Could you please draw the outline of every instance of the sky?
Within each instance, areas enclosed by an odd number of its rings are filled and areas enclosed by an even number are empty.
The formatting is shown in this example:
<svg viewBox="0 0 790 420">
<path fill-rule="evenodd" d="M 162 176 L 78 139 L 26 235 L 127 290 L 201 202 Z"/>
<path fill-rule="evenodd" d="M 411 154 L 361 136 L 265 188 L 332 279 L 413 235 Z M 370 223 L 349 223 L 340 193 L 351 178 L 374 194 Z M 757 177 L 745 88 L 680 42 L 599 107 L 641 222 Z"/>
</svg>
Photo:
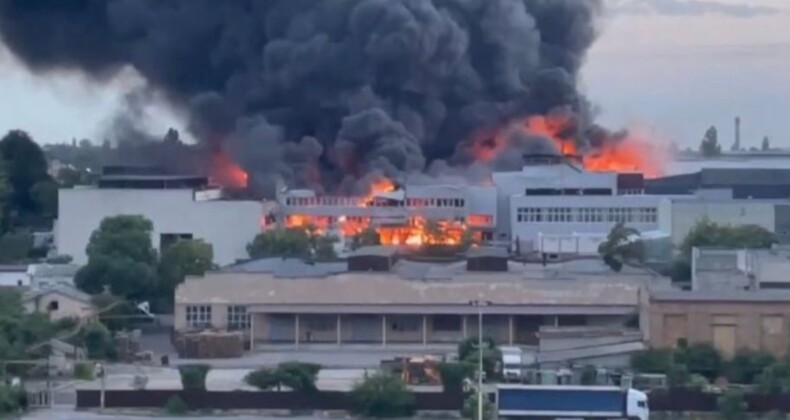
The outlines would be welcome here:
<svg viewBox="0 0 790 420">
<path fill-rule="evenodd" d="M 720 142 L 728 149 L 734 138 L 734 117 L 741 117 L 742 146 L 758 148 L 763 137 L 768 135 L 774 147 L 790 147 L 790 93 L 790 0 L 606 0 L 607 11 L 601 25 L 599 38 L 591 50 L 581 76 L 583 89 L 599 110 L 599 121 L 613 129 L 635 127 L 651 133 L 660 141 L 675 141 L 682 147 L 696 147 L 708 126 L 718 126 Z M 124 92 L 145 83 L 132 71 L 123 72 L 108 85 L 93 85 L 77 74 L 63 74 L 45 79 L 28 74 L 0 44 L 0 105 L 0 133 L 16 128 L 26 129 L 40 142 L 47 143 L 86 138 L 100 141 L 114 115 L 120 110 Z M 160 103 L 147 110 L 147 126 L 152 133 L 164 133 L 169 126 L 183 127 L 183 116 Z"/>
</svg>

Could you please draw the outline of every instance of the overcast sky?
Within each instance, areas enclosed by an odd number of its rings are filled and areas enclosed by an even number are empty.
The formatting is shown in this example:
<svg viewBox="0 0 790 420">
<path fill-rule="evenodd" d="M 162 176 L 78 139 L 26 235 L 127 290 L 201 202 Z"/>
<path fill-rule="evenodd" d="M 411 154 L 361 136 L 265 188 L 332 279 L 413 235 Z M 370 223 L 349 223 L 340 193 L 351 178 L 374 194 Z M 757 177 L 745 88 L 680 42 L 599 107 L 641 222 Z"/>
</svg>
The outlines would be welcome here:
<svg viewBox="0 0 790 420">
<path fill-rule="evenodd" d="M 683 146 L 696 145 L 708 126 L 718 125 L 721 140 L 727 147 L 733 141 L 733 118 L 740 115 L 742 122 L 742 143 L 746 146 L 758 146 L 763 136 L 769 136 L 774 146 L 790 147 L 790 24 L 790 0 L 606 0 L 609 6 L 599 39 L 591 51 L 582 75 L 584 89 L 601 110 L 600 121 L 614 128 L 636 126 L 652 130 L 658 137 L 674 140 Z M 74 137 L 99 139 L 127 87 L 142 83 L 132 74 L 124 74 L 109 86 L 92 86 L 77 75 L 66 75 L 48 79 L 37 78 L 24 71 L 0 45 L 0 132 L 22 127 L 43 142 L 65 141 Z M 162 109 L 153 109 L 150 129 L 163 133 L 169 125 L 177 124 L 178 117 Z"/>
</svg>

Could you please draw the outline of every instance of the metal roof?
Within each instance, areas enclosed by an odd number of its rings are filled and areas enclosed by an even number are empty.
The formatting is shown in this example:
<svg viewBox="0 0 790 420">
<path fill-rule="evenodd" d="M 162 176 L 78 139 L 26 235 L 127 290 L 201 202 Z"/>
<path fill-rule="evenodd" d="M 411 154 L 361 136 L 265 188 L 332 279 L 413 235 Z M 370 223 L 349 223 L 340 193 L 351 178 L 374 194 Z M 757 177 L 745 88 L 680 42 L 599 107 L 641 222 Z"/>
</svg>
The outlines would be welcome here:
<svg viewBox="0 0 790 420">
<path fill-rule="evenodd" d="M 711 185 L 786 185 L 790 184 L 790 169 L 774 169 L 752 168 L 703 168 L 700 173 L 700 185 Z"/>
</svg>

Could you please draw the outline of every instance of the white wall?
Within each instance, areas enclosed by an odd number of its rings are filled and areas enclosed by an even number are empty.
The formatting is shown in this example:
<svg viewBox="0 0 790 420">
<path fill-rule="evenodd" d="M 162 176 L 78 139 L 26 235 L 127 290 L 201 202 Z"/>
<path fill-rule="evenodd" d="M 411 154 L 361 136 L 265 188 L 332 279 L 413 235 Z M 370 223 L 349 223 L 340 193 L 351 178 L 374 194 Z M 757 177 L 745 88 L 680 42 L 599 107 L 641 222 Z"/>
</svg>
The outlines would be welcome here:
<svg viewBox="0 0 790 420">
<path fill-rule="evenodd" d="M 30 277 L 26 271 L 9 271 L 5 272 L 0 272 L 0 286 L 29 286 L 31 282 L 30 281 Z"/>
<path fill-rule="evenodd" d="M 35 312 L 48 313 L 51 320 L 56 320 L 66 318 L 80 318 L 92 316 L 95 311 L 91 305 L 58 293 L 47 293 L 37 299 L 31 300 L 25 303 L 25 309 L 29 312 Z M 48 310 L 49 306 L 52 302 L 57 302 L 58 310 Z"/>
<path fill-rule="evenodd" d="M 670 233 L 673 245 L 679 245 L 685 238 L 690 230 L 700 221 L 707 219 L 721 225 L 741 225 L 754 224 L 765 228 L 771 231 L 775 231 L 775 204 L 767 201 L 734 200 L 712 201 L 693 199 L 672 199 L 669 208 L 662 208 L 663 211 L 669 211 L 668 221 L 671 230 L 665 233 Z"/>
<path fill-rule="evenodd" d="M 188 189 L 170 190 L 111 189 L 77 188 L 78 189 L 60 189 L 58 219 L 55 242 L 58 253 L 72 256 L 77 264 L 87 263 L 85 251 L 91 234 L 105 217 L 121 215 L 142 215 L 152 221 L 154 229 L 152 239 L 153 245 L 158 248 L 161 233 L 192 234 L 195 239 L 203 239 L 213 246 L 215 264 L 225 265 L 247 257 L 246 246 L 261 229 L 261 203 L 254 201 L 193 201 L 193 191 Z"/>
<path fill-rule="evenodd" d="M 577 214 L 579 208 L 658 208 L 661 197 L 645 195 L 607 196 L 529 196 L 519 195 L 510 198 L 510 215 L 511 237 L 514 242 L 517 238 L 521 241 L 523 251 L 529 250 L 531 244 L 534 249 L 534 241 L 538 238 L 539 234 L 568 236 L 575 234 L 608 234 L 616 223 L 607 221 L 601 222 L 518 222 L 517 217 L 517 209 L 521 207 L 542 208 L 548 208 L 565 207 L 570 208 L 573 215 Z M 658 221 L 654 223 L 627 223 L 627 226 L 635 228 L 641 232 L 649 231 L 657 229 Z"/>
</svg>

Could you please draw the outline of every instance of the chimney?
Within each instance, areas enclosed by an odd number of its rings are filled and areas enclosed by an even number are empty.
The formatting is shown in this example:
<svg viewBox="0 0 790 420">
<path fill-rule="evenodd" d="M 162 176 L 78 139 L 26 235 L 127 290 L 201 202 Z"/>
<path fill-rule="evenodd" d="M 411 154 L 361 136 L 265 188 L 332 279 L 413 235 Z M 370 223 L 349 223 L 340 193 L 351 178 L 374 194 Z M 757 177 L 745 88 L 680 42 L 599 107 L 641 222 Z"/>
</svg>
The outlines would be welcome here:
<svg viewBox="0 0 790 420">
<path fill-rule="evenodd" d="M 736 151 L 740 150 L 740 118 L 736 116 L 735 121 L 735 142 L 734 142 L 732 150 Z"/>
</svg>

